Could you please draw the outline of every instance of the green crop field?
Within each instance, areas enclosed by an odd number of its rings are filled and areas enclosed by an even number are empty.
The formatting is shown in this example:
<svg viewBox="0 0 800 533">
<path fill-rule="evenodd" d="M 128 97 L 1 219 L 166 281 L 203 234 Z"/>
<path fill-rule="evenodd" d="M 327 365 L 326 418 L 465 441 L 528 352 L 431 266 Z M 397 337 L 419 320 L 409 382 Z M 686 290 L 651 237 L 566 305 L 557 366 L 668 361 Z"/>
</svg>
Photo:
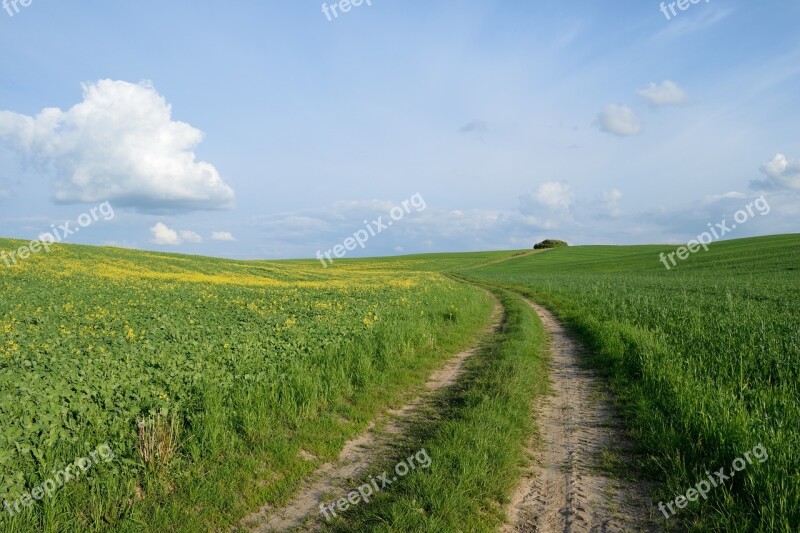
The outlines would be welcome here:
<svg viewBox="0 0 800 533">
<path fill-rule="evenodd" d="M 424 448 L 434 457 L 430 469 L 411 474 L 329 528 L 344 531 L 493 531 L 505 521 L 503 508 L 521 473 L 526 442 L 536 431 L 534 400 L 546 391 L 545 336 L 541 324 L 520 294 L 551 308 L 591 349 L 590 361 L 611 381 L 626 423 L 644 456 L 643 473 L 655 483 L 654 501 L 668 500 L 759 444 L 770 456 L 689 507 L 667 528 L 703 531 L 794 531 L 800 522 L 800 264 L 800 235 L 725 241 L 667 271 L 657 257 L 668 246 L 590 246 L 549 250 L 445 254 L 339 261 L 328 270 L 311 261 L 238 261 L 65 245 L 0 273 L 0 501 L 12 504 L 0 512 L 1 531 L 228 531 L 258 507 L 286 503 L 320 465 L 337 457 L 343 445 L 384 411 L 417 396 L 428 376 L 457 352 L 483 339 L 482 350 L 468 363 L 465 378 L 442 398 L 442 408 L 398 445 L 397 456 Z M 101 447 L 114 453 L 31 506 L 20 500 L 78 458 L 87 456 Z M 488 288 L 505 309 L 501 329 L 487 336 L 494 303 Z M 0 249 L 13 249 L 22 243 L 0 239 Z"/>
<path fill-rule="evenodd" d="M 322 458 L 333 458 L 344 443 L 390 402 L 403 396 L 451 353 L 463 348 L 487 322 L 492 305 L 486 294 L 432 273 L 390 271 L 381 263 L 356 262 L 325 271 L 312 262 L 239 262 L 64 245 L 11 269 L 0 268 L 0 420 L 0 501 L 12 502 L 53 476 L 52 472 L 106 442 L 118 459 L 93 467 L 85 479 L 68 484 L 53 497 L 13 515 L 0 511 L 0 528 L 11 531 L 76 530 L 113 528 L 162 531 L 181 523 L 186 530 L 215 529 L 238 518 L 260 502 L 281 500 L 315 464 L 297 458 L 301 449 Z M 169 465 L 144 462 L 137 449 L 137 420 L 168 421 L 177 416 L 182 446 Z M 21 243 L 0 240 L 1 249 L 13 249 Z"/>
<path fill-rule="evenodd" d="M 607 372 L 626 406 L 625 417 L 641 447 L 648 453 L 654 477 L 665 484 L 658 494 L 666 502 L 708 476 L 706 472 L 726 466 L 760 443 L 766 448 L 769 459 L 744 471 L 742 475 L 685 510 L 691 516 L 686 525 L 701 531 L 796 531 L 800 520 L 800 235 L 790 235 L 730 241 L 713 245 L 708 253 L 697 254 L 668 272 L 659 261 L 659 253 L 675 250 L 666 246 L 591 246 L 554 250 L 462 272 L 466 276 L 515 288 L 551 308 L 586 339 L 592 348 L 595 364 Z"/>
</svg>

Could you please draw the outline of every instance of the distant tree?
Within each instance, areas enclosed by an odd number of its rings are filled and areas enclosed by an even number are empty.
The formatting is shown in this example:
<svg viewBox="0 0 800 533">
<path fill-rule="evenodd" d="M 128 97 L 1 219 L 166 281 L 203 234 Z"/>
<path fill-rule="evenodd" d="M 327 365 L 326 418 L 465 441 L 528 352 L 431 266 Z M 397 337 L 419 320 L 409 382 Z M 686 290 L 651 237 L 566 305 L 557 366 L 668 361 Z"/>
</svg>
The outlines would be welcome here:
<svg viewBox="0 0 800 533">
<path fill-rule="evenodd" d="M 559 240 L 550 239 L 546 239 L 546 240 L 534 245 L 534 249 L 548 249 L 555 248 L 568 247 L 569 245 L 567 242 Z"/>
</svg>

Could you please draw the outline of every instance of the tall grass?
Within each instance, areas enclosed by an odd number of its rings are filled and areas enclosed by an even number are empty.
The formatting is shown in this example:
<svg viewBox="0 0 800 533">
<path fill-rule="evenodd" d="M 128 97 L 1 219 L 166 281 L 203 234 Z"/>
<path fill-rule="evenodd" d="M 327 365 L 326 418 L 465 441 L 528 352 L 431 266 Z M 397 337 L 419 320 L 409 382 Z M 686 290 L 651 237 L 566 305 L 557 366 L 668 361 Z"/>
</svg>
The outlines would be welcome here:
<svg viewBox="0 0 800 533">
<path fill-rule="evenodd" d="M 770 453 L 766 463 L 753 465 L 725 486 L 712 490 L 708 500 L 695 502 L 666 524 L 671 527 L 701 531 L 797 531 L 800 527 L 800 332 L 800 281 L 797 277 L 800 259 L 800 236 L 790 235 L 719 243 L 668 272 L 657 258 L 668 247 L 584 247 L 551 251 L 464 272 L 468 276 L 517 289 L 550 307 L 591 345 L 595 364 L 610 376 L 625 407 L 626 418 L 640 445 L 650 456 L 652 470 L 666 485 L 656 497 L 668 502 L 707 476 L 705 472 L 731 466 L 732 461 L 760 443 Z"/>
<path fill-rule="evenodd" d="M 420 449 L 428 450 L 432 465 L 427 469 L 416 469 L 379 494 L 370 502 L 349 510 L 329 526 L 331 530 L 359 532 L 365 531 L 386 532 L 404 531 L 437 533 L 467 531 L 494 531 L 505 520 L 504 511 L 509 495 L 518 481 L 525 458 L 525 448 L 534 430 L 533 404 L 546 387 L 545 353 L 546 339 L 541 323 L 527 304 L 509 293 L 498 291 L 506 312 L 502 328 L 470 362 L 467 375 L 456 387 L 442 398 L 436 413 L 418 426 L 409 439 L 402 441 L 395 456 L 380 467 L 389 470 L 398 462 Z"/>
</svg>

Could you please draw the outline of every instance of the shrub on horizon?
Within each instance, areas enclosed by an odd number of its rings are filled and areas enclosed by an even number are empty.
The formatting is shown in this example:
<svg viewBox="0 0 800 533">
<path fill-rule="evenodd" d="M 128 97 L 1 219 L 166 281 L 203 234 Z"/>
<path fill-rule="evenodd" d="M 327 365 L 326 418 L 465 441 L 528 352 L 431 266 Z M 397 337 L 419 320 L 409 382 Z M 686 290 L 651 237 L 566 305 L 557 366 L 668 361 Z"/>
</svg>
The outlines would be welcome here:
<svg viewBox="0 0 800 533">
<path fill-rule="evenodd" d="M 548 249 L 555 248 L 568 247 L 569 245 L 567 242 L 559 240 L 551 239 L 547 239 L 543 241 L 534 245 L 533 249 Z"/>
</svg>

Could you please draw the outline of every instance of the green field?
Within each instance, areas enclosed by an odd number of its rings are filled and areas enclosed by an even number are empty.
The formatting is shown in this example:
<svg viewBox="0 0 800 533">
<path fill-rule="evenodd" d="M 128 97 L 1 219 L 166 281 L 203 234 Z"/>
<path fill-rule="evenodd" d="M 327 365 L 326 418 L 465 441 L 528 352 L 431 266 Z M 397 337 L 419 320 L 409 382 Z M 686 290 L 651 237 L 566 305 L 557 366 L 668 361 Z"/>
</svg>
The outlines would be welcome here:
<svg viewBox="0 0 800 533">
<path fill-rule="evenodd" d="M 337 457 L 340 448 L 380 413 L 414 398 L 429 375 L 454 353 L 477 342 L 489 322 L 494 301 L 479 284 L 493 289 L 505 308 L 503 327 L 470 362 L 464 381 L 442 398 L 442 412 L 399 445 L 397 455 L 424 447 L 436 458 L 430 469 L 414 473 L 331 527 L 338 530 L 492 531 L 504 520 L 502 508 L 519 475 L 525 442 L 535 430 L 533 400 L 545 390 L 544 335 L 537 317 L 518 297 L 521 293 L 549 307 L 592 348 L 592 362 L 610 378 L 637 446 L 646 454 L 645 473 L 660 485 L 653 499 L 669 500 L 760 443 L 770 458 L 681 512 L 677 529 L 748 531 L 794 531 L 800 523 L 800 282 L 800 235 L 725 241 L 667 271 L 657 257 L 667 246 L 590 246 L 553 250 L 443 254 L 342 261 L 325 270 L 316 261 L 240 261 L 63 245 L 0 273 L 0 501 L 13 502 L 52 477 L 54 471 L 106 443 L 116 456 L 13 516 L 0 510 L 1 531 L 200 531 L 229 529 L 262 504 L 284 504 L 317 466 Z M 169 452 L 141 454 L 151 437 L 177 443 Z M 0 239 L 0 249 L 13 249 L 22 243 Z"/>
<path fill-rule="evenodd" d="M 390 271 L 383 264 L 355 263 L 326 271 L 311 262 L 241 262 L 64 245 L 11 269 L 0 268 L 0 418 L 0 501 L 13 501 L 51 477 L 53 468 L 60 468 L 107 442 L 118 459 L 92 468 L 86 477 L 65 485 L 57 494 L 11 517 L 0 511 L 4 531 L 115 529 L 164 531 L 180 524 L 186 531 L 216 529 L 232 523 L 263 502 L 280 502 L 318 464 L 297 457 L 301 449 L 323 460 L 335 457 L 343 444 L 389 404 L 409 395 L 446 357 L 470 343 L 487 321 L 493 304 L 485 293 L 431 273 Z M 137 450 L 137 419 L 155 420 L 158 413 L 176 414 L 183 445 L 170 464 L 145 464 Z M 12 249 L 20 243 L 0 240 L 1 249 Z"/>
<path fill-rule="evenodd" d="M 691 504 L 682 514 L 688 515 L 686 526 L 702 531 L 796 531 L 800 521 L 800 304 L 800 235 L 790 235 L 730 241 L 713 245 L 709 253 L 700 253 L 667 272 L 657 255 L 674 250 L 666 246 L 592 246 L 555 250 L 463 272 L 464 276 L 515 288 L 553 309 L 593 347 L 594 363 L 609 375 L 625 407 L 626 419 L 640 446 L 649 456 L 651 474 L 665 485 L 657 496 L 667 502 L 706 477 L 706 471 L 715 471 L 762 443 L 769 455 L 767 462 L 751 466 L 724 488 L 720 487 L 709 494 L 709 500 Z"/>
</svg>

